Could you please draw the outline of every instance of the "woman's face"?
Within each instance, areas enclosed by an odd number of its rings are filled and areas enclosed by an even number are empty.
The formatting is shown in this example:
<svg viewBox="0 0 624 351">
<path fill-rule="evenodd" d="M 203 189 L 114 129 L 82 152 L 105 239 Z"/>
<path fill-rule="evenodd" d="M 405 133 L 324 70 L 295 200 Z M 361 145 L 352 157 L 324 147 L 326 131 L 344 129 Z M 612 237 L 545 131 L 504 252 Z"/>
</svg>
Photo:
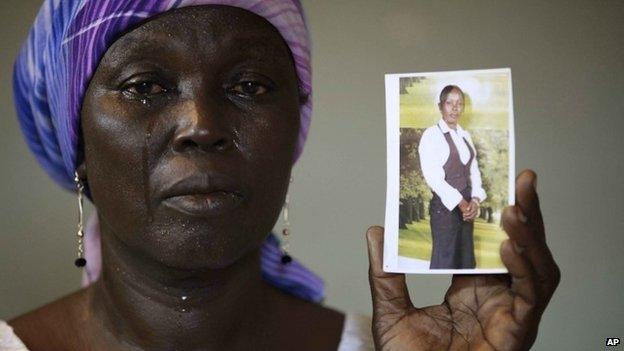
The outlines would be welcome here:
<svg viewBox="0 0 624 351">
<path fill-rule="evenodd" d="M 460 118 L 464 108 L 464 100 L 462 94 L 458 91 L 454 89 L 450 91 L 445 100 L 439 104 L 440 111 L 443 119 L 447 124 L 452 125 L 456 125 Z"/>
<path fill-rule="evenodd" d="M 94 203 L 98 209 L 104 235 L 112 235 L 132 250 L 171 267 L 189 269 L 224 267 L 260 246 L 278 217 L 286 192 L 299 129 L 300 98 L 295 68 L 288 48 L 277 30 L 261 17 L 241 9 L 223 6 L 201 6 L 178 9 L 154 18 L 122 36 L 108 49 L 91 80 L 83 102 L 81 119 L 84 145 L 87 180 Z"/>
</svg>

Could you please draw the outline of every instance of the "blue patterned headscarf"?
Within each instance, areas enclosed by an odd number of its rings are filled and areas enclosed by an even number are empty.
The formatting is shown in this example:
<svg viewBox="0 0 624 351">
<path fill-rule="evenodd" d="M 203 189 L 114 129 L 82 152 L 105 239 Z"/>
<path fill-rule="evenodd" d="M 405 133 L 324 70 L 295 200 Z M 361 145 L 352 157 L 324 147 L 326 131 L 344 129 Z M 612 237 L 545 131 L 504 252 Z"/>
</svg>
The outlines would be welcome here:
<svg viewBox="0 0 624 351">
<path fill-rule="evenodd" d="M 47 173 L 59 184 L 67 189 L 74 190 L 73 176 L 77 166 L 81 162 L 78 158 L 80 107 L 89 82 L 105 52 L 117 37 L 133 26 L 155 15 L 180 7 L 203 5 L 227 5 L 244 9 L 263 17 L 277 29 L 289 47 L 294 59 L 301 92 L 311 95 L 310 42 L 302 8 L 298 0 L 45 0 L 26 41 L 16 60 L 14 72 L 14 89 L 15 103 L 21 128 L 29 147 Z M 323 281 L 296 261 L 288 265 L 281 265 L 279 243 L 276 237 L 270 234 L 262 249 L 262 270 L 264 278 L 274 285 L 296 296 L 313 301 L 320 301 L 323 297 Z M 97 278 L 100 270 L 98 229 L 96 225 L 86 232 L 86 250 L 90 282 Z M 311 116 L 311 96 L 300 113 L 300 131 L 295 156 L 295 162 L 301 154 L 308 132 Z"/>
</svg>

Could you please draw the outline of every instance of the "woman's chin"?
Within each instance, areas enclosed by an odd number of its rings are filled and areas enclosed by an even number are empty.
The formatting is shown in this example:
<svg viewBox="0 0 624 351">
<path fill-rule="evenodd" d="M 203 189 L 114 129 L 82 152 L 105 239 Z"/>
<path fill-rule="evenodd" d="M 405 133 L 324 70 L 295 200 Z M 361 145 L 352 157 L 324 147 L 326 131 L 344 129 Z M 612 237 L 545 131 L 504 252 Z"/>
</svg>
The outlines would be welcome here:
<svg viewBox="0 0 624 351">
<path fill-rule="evenodd" d="M 226 268 L 234 264 L 243 257 L 255 250 L 259 249 L 264 238 L 242 235 L 243 231 L 219 230 L 221 228 L 191 227 L 187 226 L 183 228 L 161 231 L 157 235 L 147 240 L 152 241 L 152 245 L 143 245 L 149 247 L 147 254 L 155 261 L 166 267 L 183 270 L 206 270 Z"/>
</svg>

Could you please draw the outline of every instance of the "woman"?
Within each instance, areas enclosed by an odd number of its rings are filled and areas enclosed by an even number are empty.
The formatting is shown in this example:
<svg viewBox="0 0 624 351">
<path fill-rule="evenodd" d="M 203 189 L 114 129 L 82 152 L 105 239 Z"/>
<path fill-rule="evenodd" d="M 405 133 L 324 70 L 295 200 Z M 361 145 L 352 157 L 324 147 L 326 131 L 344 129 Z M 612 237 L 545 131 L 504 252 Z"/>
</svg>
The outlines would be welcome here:
<svg viewBox="0 0 624 351">
<path fill-rule="evenodd" d="M 458 124 L 464 109 L 464 95 L 461 89 L 454 85 L 448 85 L 441 90 L 438 106 L 442 116 L 437 124 L 426 129 L 422 136 L 419 146 L 419 154 L 422 173 L 428 186 L 432 189 L 433 196 L 430 202 L 430 222 L 432 237 L 432 255 L 430 269 L 468 269 L 476 267 L 473 240 L 473 222 L 478 212 L 480 202 L 486 199 L 486 194 L 481 185 L 481 177 L 476 158 L 476 149 L 473 144 L 469 133 Z"/>
<path fill-rule="evenodd" d="M 101 275 L 88 287 L 10 321 L 0 329 L 1 348 L 38 350 L 363 350 L 371 348 L 370 326 L 361 326 L 345 315 L 317 304 L 317 288 L 308 272 L 293 269 L 294 262 L 276 267 L 274 238 L 268 235 L 284 202 L 292 165 L 301 152 L 310 116 L 309 46 L 300 5 L 292 0 L 160 2 L 117 1 L 75 2 L 67 0 L 45 2 L 34 31 L 16 66 L 16 100 L 24 132 L 40 162 L 59 183 L 71 188 L 74 173 L 98 210 L 102 247 Z M 409 301 L 403 275 L 387 274 L 381 270 L 382 229 L 374 226 L 368 232 L 374 344 L 380 349 L 440 348 L 465 341 L 477 346 L 487 343 L 518 349 L 532 345 L 540 316 L 553 291 L 558 277 L 543 281 L 529 269 L 538 262 L 539 274 L 558 272 L 546 246 L 537 240 L 543 231 L 517 221 L 517 207 L 510 207 L 507 224 L 518 244 L 527 248 L 527 255 L 516 254 L 509 241 L 502 248 L 512 276 L 454 280 L 447 304 L 415 310 Z M 472 306 L 475 281 L 488 296 L 479 302 L 496 304 L 484 314 L 448 324 L 462 306 Z M 519 185 L 522 210 L 536 223 L 541 223 L 532 187 Z M 507 316 L 513 318 L 490 324 L 482 332 L 458 338 L 456 328 L 476 328 L 481 322 Z M 51 35 L 38 35 L 37 25 L 46 26 Z M 53 128 L 53 136 L 41 132 Z M 529 172 L 521 180 L 534 179 Z"/>
</svg>

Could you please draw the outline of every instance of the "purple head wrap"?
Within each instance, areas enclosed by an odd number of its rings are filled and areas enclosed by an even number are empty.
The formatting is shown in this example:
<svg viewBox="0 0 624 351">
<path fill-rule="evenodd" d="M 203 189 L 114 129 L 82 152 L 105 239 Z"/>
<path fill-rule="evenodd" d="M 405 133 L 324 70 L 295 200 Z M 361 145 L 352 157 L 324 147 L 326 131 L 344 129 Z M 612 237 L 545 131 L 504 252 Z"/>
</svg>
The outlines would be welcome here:
<svg viewBox="0 0 624 351">
<path fill-rule="evenodd" d="M 64 188 L 74 190 L 73 174 L 81 161 L 78 154 L 80 109 L 84 94 L 101 58 L 116 38 L 126 30 L 155 15 L 180 7 L 203 5 L 227 5 L 244 9 L 263 17 L 277 29 L 290 49 L 295 63 L 301 91 L 311 95 L 310 42 L 302 8 L 298 0 L 45 0 L 26 41 L 16 60 L 14 72 L 14 99 L 21 128 L 29 147 L 47 173 Z M 296 261 L 286 266 L 279 264 L 280 254 L 278 239 L 271 233 L 262 248 L 262 270 L 264 278 L 274 285 L 298 297 L 317 302 L 323 298 L 323 281 Z M 84 282 L 89 283 L 96 279 L 100 272 L 99 229 L 96 216 L 92 216 L 86 229 L 86 252 L 88 265 Z M 308 131 L 311 117 L 311 97 L 300 111 L 300 129 L 294 161 L 301 155 Z"/>
</svg>

